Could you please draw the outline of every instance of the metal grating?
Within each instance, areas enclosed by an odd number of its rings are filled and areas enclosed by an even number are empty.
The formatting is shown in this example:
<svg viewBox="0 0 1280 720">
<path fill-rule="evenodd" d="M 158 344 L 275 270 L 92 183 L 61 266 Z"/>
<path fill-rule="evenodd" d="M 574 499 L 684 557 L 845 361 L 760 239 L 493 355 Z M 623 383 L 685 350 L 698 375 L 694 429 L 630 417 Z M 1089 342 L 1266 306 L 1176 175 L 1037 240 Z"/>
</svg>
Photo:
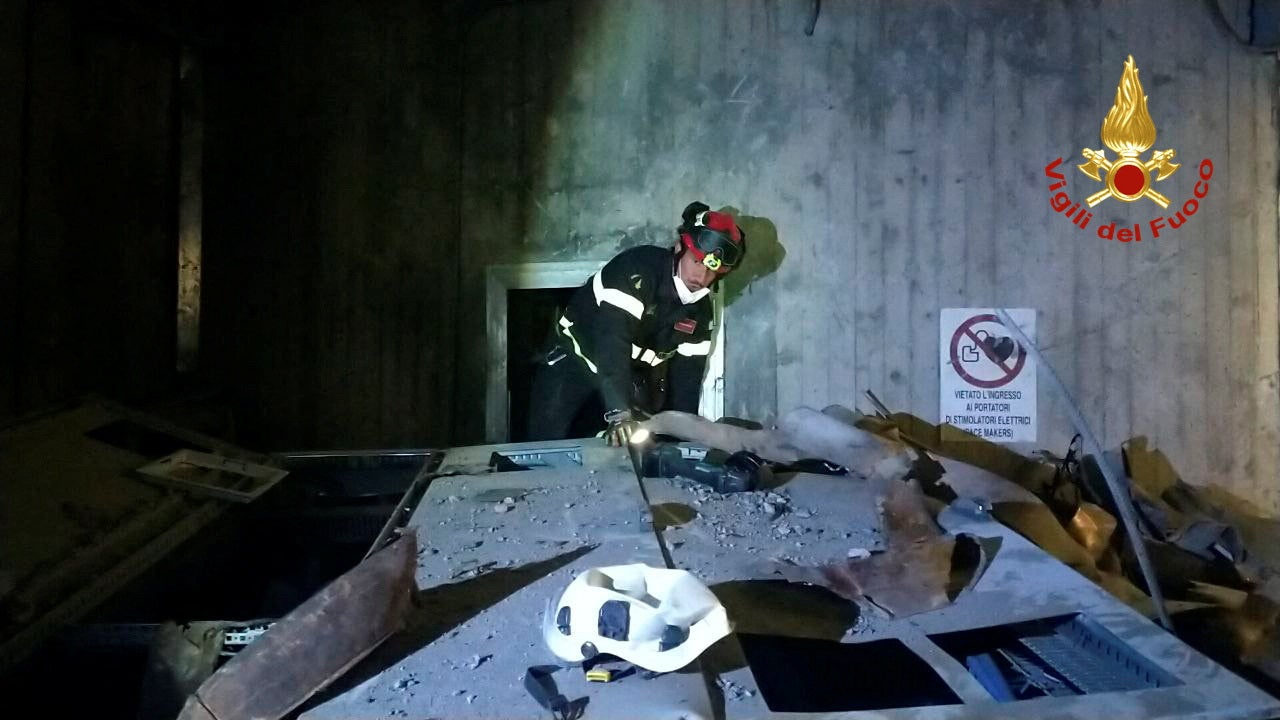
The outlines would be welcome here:
<svg viewBox="0 0 1280 720">
<path fill-rule="evenodd" d="M 543 467 L 556 468 L 566 468 L 579 467 L 583 465 L 581 448 L 577 446 L 553 448 L 539 448 L 496 452 L 496 454 L 508 458 L 517 464 L 527 468 Z"/>
<path fill-rule="evenodd" d="M 993 627 L 930 636 L 937 645 L 962 662 L 996 700 L 1006 702 L 1048 696 L 1056 697 L 1165 688 L 1183 684 L 1178 679 L 1132 648 L 1096 621 L 1081 613 Z"/>
<path fill-rule="evenodd" d="M 1057 624 L 1052 635 L 1020 637 L 1020 642 L 1084 693 L 1124 691 L 1174 686 L 1180 684 L 1178 680 L 1132 649 L 1095 621 L 1083 615 L 1074 615 L 1066 622 Z"/>
</svg>

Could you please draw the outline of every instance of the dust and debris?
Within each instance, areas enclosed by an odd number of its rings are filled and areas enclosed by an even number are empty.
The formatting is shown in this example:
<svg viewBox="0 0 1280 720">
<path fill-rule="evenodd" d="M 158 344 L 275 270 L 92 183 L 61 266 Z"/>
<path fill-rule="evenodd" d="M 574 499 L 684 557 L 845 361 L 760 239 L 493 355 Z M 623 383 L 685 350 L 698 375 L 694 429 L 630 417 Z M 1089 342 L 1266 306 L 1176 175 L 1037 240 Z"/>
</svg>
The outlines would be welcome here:
<svg viewBox="0 0 1280 720">
<path fill-rule="evenodd" d="M 850 547 L 881 548 L 882 540 L 875 525 L 879 521 L 869 511 L 870 500 L 859 485 L 848 486 L 832 485 L 834 494 L 807 492 L 798 498 L 785 485 L 751 492 L 720 494 L 703 484 L 678 478 L 650 479 L 662 504 L 684 504 L 691 518 L 687 521 L 662 527 L 662 536 L 672 550 L 679 550 L 686 541 L 692 541 L 675 560 L 706 582 L 713 583 L 759 571 L 759 554 L 766 553 L 773 559 L 804 566 L 845 560 Z M 841 502 L 866 503 L 846 512 L 835 506 L 815 503 Z"/>
<path fill-rule="evenodd" d="M 859 612 L 859 613 L 853 624 L 845 630 L 843 637 L 846 640 L 872 629 L 872 623 L 870 619 L 865 613 Z"/>
<path fill-rule="evenodd" d="M 399 679 L 393 683 L 393 689 L 399 691 L 404 691 L 413 686 L 420 684 L 419 680 L 411 674 Z"/>
<path fill-rule="evenodd" d="M 741 700 L 755 696 L 755 690 L 738 684 L 733 681 L 726 678 L 721 677 L 716 680 L 716 685 L 720 688 L 726 699 Z"/>
</svg>

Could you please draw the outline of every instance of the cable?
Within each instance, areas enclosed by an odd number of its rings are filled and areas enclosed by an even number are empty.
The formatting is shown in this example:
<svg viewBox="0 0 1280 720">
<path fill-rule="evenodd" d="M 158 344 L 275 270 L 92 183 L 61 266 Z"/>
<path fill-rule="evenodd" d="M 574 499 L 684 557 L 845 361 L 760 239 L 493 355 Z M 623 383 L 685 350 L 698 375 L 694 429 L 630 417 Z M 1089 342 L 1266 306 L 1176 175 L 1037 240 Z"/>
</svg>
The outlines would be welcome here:
<svg viewBox="0 0 1280 720">
<path fill-rule="evenodd" d="M 1095 458 L 1120 514 L 1161 625 L 1172 632 L 1173 627 L 1165 608 L 1163 595 L 1156 578 L 1153 567 L 1137 525 L 1136 513 L 1127 489 L 1121 486 L 1115 473 L 1075 402 L 1050 364 L 1045 361 L 1037 347 L 1014 321 L 1005 309 L 998 307 L 995 311 L 1002 324 L 1014 334 L 1019 344 L 1046 373 L 1049 383 L 1064 401 L 1073 424 L 1083 440 L 1086 448 Z"/>
</svg>

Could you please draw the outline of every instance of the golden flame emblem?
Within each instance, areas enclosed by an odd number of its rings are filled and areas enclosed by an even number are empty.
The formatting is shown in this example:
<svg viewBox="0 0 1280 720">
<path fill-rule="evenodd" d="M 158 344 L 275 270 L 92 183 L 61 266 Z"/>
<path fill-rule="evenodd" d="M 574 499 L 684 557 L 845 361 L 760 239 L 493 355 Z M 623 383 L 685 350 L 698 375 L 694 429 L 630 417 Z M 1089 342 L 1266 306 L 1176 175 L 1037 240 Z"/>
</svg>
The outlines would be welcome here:
<svg viewBox="0 0 1280 720">
<path fill-rule="evenodd" d="M 1110 197 L 1129 203 L 1146 196 L 1163 208 L 1168 208 L 1169 199 L 1152 188 L 1151 173 L 1156 172 L 1156 183 L 1170 176 L 1181 166 L 1170 161 L 1177 155 L 1173 148 L 1154 152 L 1149 160 L 1143 161 L 1138 157 L 1156 142 L 1156 129 L 1147 107 L 1148 96 L 1143 91 L 1134 60 L 1130 54 L 1125 64 L 1112 107 L 1102 123 L 1101 138 L 1105 146 L 1120 156 L 1113 162 L 1107 158 L 1104 150 L 1083 149 L 1082 154 L 1087 162 L 1078 166 L 1081 171 L 1096 181 L 1103 182 L 1098 170 L 1106 171 L 1106 189 L 1087 198 L 1088 207 L 1092 207 Z"/>
</svg>

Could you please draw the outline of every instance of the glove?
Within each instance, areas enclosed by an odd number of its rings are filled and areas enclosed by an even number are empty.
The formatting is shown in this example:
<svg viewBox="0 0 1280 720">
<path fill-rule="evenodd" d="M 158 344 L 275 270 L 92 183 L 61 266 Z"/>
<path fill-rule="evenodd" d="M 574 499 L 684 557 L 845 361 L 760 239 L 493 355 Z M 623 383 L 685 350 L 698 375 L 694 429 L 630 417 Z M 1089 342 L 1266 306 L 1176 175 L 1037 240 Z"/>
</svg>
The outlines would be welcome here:
<svg viewBox="0 0 1280 720">
<path fill-rule="evenodd" d="M 604 418 L 609 425 L 605 435 L 607 445 L 617 447 L 624 447 L 630 441 L 633 434 L 640 426 L 640 422 L 646 418 L 645 414 L 635 410 L 615 410 L 605 414 Z"/>
</svg>

